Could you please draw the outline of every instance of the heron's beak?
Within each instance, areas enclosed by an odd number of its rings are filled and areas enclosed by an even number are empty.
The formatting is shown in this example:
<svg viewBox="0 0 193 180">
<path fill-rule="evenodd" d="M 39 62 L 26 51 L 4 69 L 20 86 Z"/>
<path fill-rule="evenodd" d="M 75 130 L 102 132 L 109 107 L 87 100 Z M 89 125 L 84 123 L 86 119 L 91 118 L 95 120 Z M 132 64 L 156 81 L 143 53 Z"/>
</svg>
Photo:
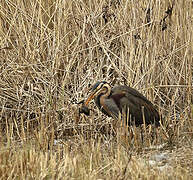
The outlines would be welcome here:
<svg viewBox="0 0 193 180">
<path fill-rule="evenodd" d="M 87 98 L 85 103 L 84 103 L 86 107 L 92 99 L 96 96 L 96 92 L 92 92 L 94 93 L 90 93 L 92 94 Z"/>
<path fill-rule="evenodd" d="M 100 91 L 95 91 L 93 92 L 92 92 L 90 96 L 87 98 L 85 103 L 84 104 L 86 107 L 92 99 L 96 97 L 94 96 L 97 96 Z"/>
</svg>

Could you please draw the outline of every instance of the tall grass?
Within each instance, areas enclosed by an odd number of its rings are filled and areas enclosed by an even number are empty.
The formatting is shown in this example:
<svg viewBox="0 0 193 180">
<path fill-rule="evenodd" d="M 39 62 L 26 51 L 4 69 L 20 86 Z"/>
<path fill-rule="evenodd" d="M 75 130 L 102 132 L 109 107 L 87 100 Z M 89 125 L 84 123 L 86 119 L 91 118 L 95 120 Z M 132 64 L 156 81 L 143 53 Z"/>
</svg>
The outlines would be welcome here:
<svg viewBox="0 0 193 180">
<path fill-rule="evenodd" d="M 9 0 L 0 2 L 0 127 L 0 179 L 64 179 L 126 179 L 130 178 L 137 179 L 187 179 L 192 176 L 193 162 L 192 156 L 193 144 L 193 64 L 192 55 L 193 49 L 192 24 L 193 5 L 191 1 L 158 1 L 92 0 L 67 1 L 63 0 L 36 1 Z M 117 137 L 112 127 L 114 122 L 96 109 L 94 104 L 89 105 L 92 110 L 90 118 L 79 114 L 77 102 L 87 97 L 90 86 L 99 80 L 107 80 L 111 85 L 124 84 L 136 88 L 154 103 L 162 117 L 162 126 L 155 131 L 153 127 L 143 130 L 133 127 L 129 129 L 131 136 L 122 138 L 121 134 L 124 129 L 117 129 Z M 166 164 L 170 169 L 161 171 L 156 165 L 152 168 L 148 163 L 148 157 L 155 152 L 166 152 L 168 157 Z"/>
</svg>

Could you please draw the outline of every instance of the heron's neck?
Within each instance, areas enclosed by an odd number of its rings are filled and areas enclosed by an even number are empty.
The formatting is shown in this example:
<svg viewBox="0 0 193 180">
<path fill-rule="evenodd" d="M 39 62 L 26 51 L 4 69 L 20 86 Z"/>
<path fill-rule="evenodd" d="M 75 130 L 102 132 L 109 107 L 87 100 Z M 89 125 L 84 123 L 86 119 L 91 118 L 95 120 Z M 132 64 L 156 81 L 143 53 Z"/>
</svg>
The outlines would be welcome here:
<svg viewBox="0 0 193 180">
<path fill-rule="evenodd" d="M 101 94 L 99 100 L 101 105 L 102 105 L 106 98 L 107 99 L 108 99 L 111 93 L 111 91 L 107 90 L 107 92 L 103 94 Z"/>
<path fill-rule="evenodd" d="M 109 97 L 111 93 L 111 90 L 109 88 L 105 93 L 101 95 L 102 96 L 100 97 L 105 99 Z"/>
<path fill-rule="evenodd" d="M 105 103 L 105 100 L 108 99 L 111 93 L 111 89 L 110 88 L 106 88 L 106 93 L 105 91 L 102 95 L 101 93 L 98 98 L 100 106 L 102 107 Z M 103 106 L 103 108 L 104 108 L 104 107 Z"/>
</svg>

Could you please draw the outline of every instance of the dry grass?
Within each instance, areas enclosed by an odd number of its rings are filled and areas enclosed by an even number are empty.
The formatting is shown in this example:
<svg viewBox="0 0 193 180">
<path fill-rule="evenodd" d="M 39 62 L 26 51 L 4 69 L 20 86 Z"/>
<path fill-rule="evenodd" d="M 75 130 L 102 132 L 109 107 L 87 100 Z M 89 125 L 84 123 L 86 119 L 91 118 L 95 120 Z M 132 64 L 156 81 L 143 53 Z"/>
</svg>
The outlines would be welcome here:
<svg viewBox="0 0 193 180">
<path fill-rule="evenodd" d="M 192 1 L 186 1 L 178 0 L 173 3 L 169 0 L 161 1 L 90 0 L 68 1 L 62 0 L 36 1 L 9 0 L 1 2 L 0 7 L 0 132 L 0 179 L 138 179 L 190 179 L 193 175 L 193 89 L 193 31 L 192 27 L 193 21 L 193 6 Z M 117 136 L 113 136 L 111 125 L 113 120 L 103 115 L 97 110 L 93 110 L 90 117 L 78 116 L 78 106 L 74 103 L 86 97 L 89 87 L 98 80 L 105 80 L 113 84 L 125 84 L 136 88 L 155 104 L 163 118 L 162 125 L 158 130 L 159 135 L 155 136 L 150 128 L 145 131 L 144 140 L 141 139 L 141 130 L 134 127 L 130 129 L 134 135 L 133 139 L 129 136 L 125 138 L 119 135 L 121 128 Z M 95 109 L 94 103 L 90 108 Z"/>
</svg>

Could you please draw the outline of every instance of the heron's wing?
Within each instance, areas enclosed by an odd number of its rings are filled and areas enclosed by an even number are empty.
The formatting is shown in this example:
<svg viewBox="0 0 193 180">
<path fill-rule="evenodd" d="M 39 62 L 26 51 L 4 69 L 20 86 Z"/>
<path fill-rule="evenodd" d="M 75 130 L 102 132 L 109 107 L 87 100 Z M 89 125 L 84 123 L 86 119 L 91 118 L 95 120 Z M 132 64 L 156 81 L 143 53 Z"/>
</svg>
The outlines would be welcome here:
<svg viewBox="0 0 193 180">
<path fill-rule="evenodd" d="M 119 117 L 119 112 L 120 112 L 118 107 L 116 103 L 115 103 L 113 99 L 109 98 L 111 99 L 105 99 L 103 103 L 103 106 L 102 107 L 104 111 L 106 111 L 107 114 L 115 119 L 118 119 Z"/>
<path fill-rule="evenodd" d="M 133 96 L 137 98 L 141 99 L 145 102 L 149 104 L 152 104 L 149 100 L 138 91 L 136 89 L 126 86 L 115 86 L 112 90 L 112 94 L 125 94 L 125 96 Z"/>
<path fill-rule="evenodd" d="M 129 114 L 135 118 L 132 119 L 136 119 L 136 124 L 139 123 L 139 124 L 143 123 L 143 115 L 145 116 L 145 120 L 147 124 L 151 123 L 155 121 L 159 121 L 159 115 L 158 113 L 151 102 L 139 92 L 136 90 L 132 88 L 125 86 L 117 86 L 112 89 L 112 93 L 111 98 L 113 98 L 120 110 L 124 110 L 129 111 Z M 142 111 L 142 110 L 142 106 L 144 109 L 144 115 Z"/>
</svg>

